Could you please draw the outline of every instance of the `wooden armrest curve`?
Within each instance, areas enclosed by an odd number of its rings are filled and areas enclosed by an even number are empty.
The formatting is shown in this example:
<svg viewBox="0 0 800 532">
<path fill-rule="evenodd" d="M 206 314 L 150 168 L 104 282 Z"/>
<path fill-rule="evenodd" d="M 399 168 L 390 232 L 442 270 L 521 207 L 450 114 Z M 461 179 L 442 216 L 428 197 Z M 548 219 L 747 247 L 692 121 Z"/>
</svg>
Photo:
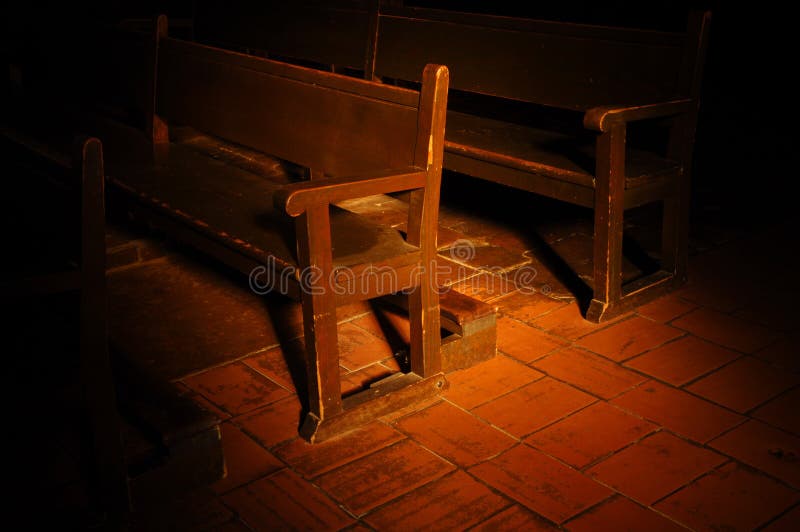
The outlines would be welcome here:
<svg viewBox="0 0 800 532">
<path fill-rule="evenodd" d="M 602 132 L 608 131 L 612 124 L 616 124 L 645 119 L 663 117 L 684 113 L 690 111 L 693 101 L 689 99 L 679 99 L 670 101 L 636 106 L 601 106 L 592 108 L 585 112 L 583 123 L 587 129 Z"/>
<path fill-rule="evenodd" d="M 274 200 L 275 207 L 286 212 L 290 216 L 295 217 L 306 211 L 310 206 L 322 203 L 334 203 L 342 200 L 414 189 L 424 188 L 427 180 L 427 172 L 417 167 L 409 167 L 401 170 L 390 170 L 376 173 L 365 176 L 355 176 L 328 178 L 285 185 L 275 192 Z"/>
</svg>

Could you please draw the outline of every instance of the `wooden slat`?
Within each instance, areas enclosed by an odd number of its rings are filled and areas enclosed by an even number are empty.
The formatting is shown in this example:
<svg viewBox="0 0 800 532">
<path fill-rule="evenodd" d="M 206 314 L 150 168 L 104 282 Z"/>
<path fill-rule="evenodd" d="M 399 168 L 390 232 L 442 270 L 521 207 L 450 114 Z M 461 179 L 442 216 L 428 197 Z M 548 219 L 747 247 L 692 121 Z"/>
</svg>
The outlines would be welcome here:
<svg viewBox="0 0 800 532">
<path fill-rule="evenodd" d="M 179 51 L 186 55 L 197 55 L 202 61 L 229 63 L 238 67 L 264 74 L 268 74 L 331 89 L 365 98 L 374 99 L 409 107 L 418 108 L 419 91 L 378 83 L 341 75 L 335 75 L 314 69 L 217 48 L 173 38 L 164 38 L 168 50 Z"/>
<path fill-rule="evenodd" d="M 269 61 L 249 61 L 255 59 L 166 39 L 161 45 L 162 51 L 159 61 L 158 113 L 168 120 L 191 125 L 202 131 L 263 151 L 304 166 L 321 170 L 327 175 L 350 175 L 411 165 L 413 161 L 412 147 L 416 132 L 416 108 L 389 103 L 318 84 L 331 75 L 310 71 L 308 82 L 279 76 L 279 69 L 253 68 L 271 66 Z M 388 93 L 378 84 L 370 84 L 377 92 Z M 276 65 L 284 69 L 290 65 Z"/>
<path fill-rule="evenodd" d="M 413 7 L 392 6 L 390 2 L 382 2 L 381 14 L 388 17 L 432 20 L 443 22 L 508 30 L 562 35 L 578 38 L 609 40 L 654 45 L 681 46 L 684 36 L 678 33 L 630 28 L 533 19 L 520 17 L 514 17 Z"/>
<path fill-rule="evenodd" d="M 240 253 L 266 263 L 273 257 L 278 268 L 297 267 L 297 260 L 291 219 L 273 208 L 272 196 L 279 187 L 275 182 L 199 154 L 193 150 L 179 145 L 171 145 L 168 166 L 116 167 L 114 182 L 116 186 L 150 207 L 160 211 L 230 248 Z M 332 206 L 331 211 L 332 236 L 334 248 L 334 266 L 347 267 L 371 261 L 379 262 L 390 257 L 414 252 L 416 248 L 407 244 L 395 229 L 375 225 L 354 214 Z M 351 237 L 358 233 L 358 240 Z"/>
<path fill-rule="evenodd" d="M 447 138 L 445 148 L 447 153 L 480 160 L 592 189 L 594 185 L 593 175 L 595 168 L 594 135 L 576 137 L 551 130 L 525 126 L 489 118 L 451 111 L 448 116 Z M 677 162 L 663 158 L 654 153 L 628 147 L 626 158 L 626 189 L 644 186 L 664 175 L 674 175 L 680 172 L 680 166 Z M 541 193 L 548 195 L 545 189 Z"/>
<path fill-rule="evenodd" d="M 441 371 L 439 292 L 435 284 L 434 271 L 437 253 L 438 218 L 446 118 L 446 111 L 449 82 L 449 69 L 443 65 L 429 64 L 424 67 L 414 164 L 426 168 L 427 176 L 426 188 L 412 192 L 410 197 L 407 236 L 409 243 L 421 249 L 420 273 L 417 288 L 409 294 L 410 330 L 410 356 L 411 370 L 423 377 L 428 377 Z"/>
<path fill-rule="evenodd" d="M 581 28 L 577 25 L 533 23 L 510 25 L 504 17 L 477 16 L 467 17 L 469 23 L 450 23 L 443 14 L 434 19 L 416 17 L 430 12 L 391 12 L 380 17 L 375 65 L 375 75 L 417 81 L 423 65 L 431 62 L 449 65 L 453 73 L 451 88 L 569 109 L 584 110 L 598 105 L 651 103 L 683 96 L 678 79 L 683 53 L 683 40 L 670 34 L 664 38 L 632 39 L 644 35 L 638 32 L 615 32 L 608 29 L 567 33 L 560 30 Z"/>
<path fill-rule="evenodd" d="M 497 164 L 480 157 L 472 157 L 450 151 L 445 154 L 444 160 L 447 169 L 521 190 L 541 194 L 574 204 L 589 207 L 593 206 L 594 192 L 593 187 L 582 186 L 566 181 L 555 180 L 550 176 L 537 174 L 511 167 Z"/>
</svg>

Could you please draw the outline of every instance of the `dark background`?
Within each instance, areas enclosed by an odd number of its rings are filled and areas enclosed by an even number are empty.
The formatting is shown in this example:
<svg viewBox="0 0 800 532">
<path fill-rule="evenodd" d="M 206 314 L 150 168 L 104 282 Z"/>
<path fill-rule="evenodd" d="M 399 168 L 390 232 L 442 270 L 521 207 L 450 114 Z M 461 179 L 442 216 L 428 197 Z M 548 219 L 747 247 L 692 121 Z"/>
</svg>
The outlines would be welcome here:
<svg viewBox="0 0 800 532">
<path fill-rule="evenodd" d="M 408 5 L 577 22 L 683 31 L 689 9 L 711 9 L 712 17 L 696 142 L 693 185 L 694 213 L 713 210 L 728 223 L 740 226 L 792 214 L 793 206 L 791 191 L 798 174 L 794 155 L 798 139 L 797 85 L 793 78 L 796 63 L 795 46 L 798 23 L 795 15 L 783 4 L 775 2 L 736 2 L 717 0 L 704 1 L 692 0 L 610 1 L 570 0 L 554 2 L 534 2 L 470 0 L 406 0 Z M 70 19 L 99 18 L 111 20 L 128 17 L 148 17 L 164 12 L 172 18 L 191 18 L 193 6 L 192 0 L 156 1 L 145 2 L 124 1 L 110 2 L 87 2 L 54 7 L 33 3 L 4 7 L 5 30 L 10 33 L 24 32 L 26 24 L 38 24 L 44 19 L 51 19 L 63 27 L 69 27 Z"/>
</svg>

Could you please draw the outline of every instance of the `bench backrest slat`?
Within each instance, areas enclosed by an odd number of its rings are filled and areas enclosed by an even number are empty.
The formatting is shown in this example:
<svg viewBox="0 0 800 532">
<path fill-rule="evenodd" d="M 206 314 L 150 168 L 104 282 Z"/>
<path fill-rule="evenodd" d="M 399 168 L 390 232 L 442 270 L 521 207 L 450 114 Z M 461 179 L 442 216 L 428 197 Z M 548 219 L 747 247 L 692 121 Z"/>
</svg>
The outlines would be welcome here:
<svg viewBox="0 0 800 532">
<path fill-rule="evenodd" d="M 434 62 L 448 65 L 451 71 L 451 88 L 563 108 L 584 109 L 598 105 L 643 103 L 666 100 L 688 95 L 688 90 L 680 75 L 685 55 L 686 36 L 681 34 L 531 20 L 421 9 L 382 8 L 379 18 L 374 75 L 402 79 L 417 80 L 423 64 Z"/>
<path fill-rule="evenodd" d="M 223 3 L 218 0 L 200 0 L 196 15 L 198 39 L 260 51 L 286 58 L 364 69 L 368 80 L 373 76 L 418 81 L 425 63 L 447 64 L 451 72 L 451 88 L 566 109 L 584 110 L 599 105 L 633 105 L 697 96 L 692 89 L 697 83 L 694 65 L 701 43 L 697 33 L 701 29 L 702 13 L 692 13 L 686 32 L 669 32 L 560 22 L 421 8 L 392 6 L 389 2 L 374 0 L 303 1 L 287 4 L 268 0 L 257 5 L 240 2 Z"/>
<path fill-rule="evenodd" d="M 382 85 L 228 51 L 165 37 L 159 44 L 156 107 L 157 114 L 168 121 L 185 124 L 202 131 L 331 175 L 348 175 L 413 165 L 417 130 L 418 92 Z"/>
</svg>

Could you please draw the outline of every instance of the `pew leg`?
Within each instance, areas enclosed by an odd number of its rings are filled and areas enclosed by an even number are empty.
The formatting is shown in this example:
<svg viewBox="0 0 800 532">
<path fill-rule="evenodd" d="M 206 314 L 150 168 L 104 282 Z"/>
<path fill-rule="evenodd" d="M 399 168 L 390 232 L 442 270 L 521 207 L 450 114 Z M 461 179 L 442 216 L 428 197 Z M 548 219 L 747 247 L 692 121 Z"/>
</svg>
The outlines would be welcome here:
<svg viewBox="0 0 800 532">
<path fill-rule="evenodd" d="M 662 270 L 671 275 L 670 286 L 678 287 L 687 281 L 688 245 L 689 209 L 689 199 L 688 194 L 684 193 L 683 186 L 679 186 L 677 193 L 663 201 L 662 228 L 662 257 L 661 266 Z"/>
<path fill-rule="evenodd" d="M 622 253 L 625 171 L 625 125 L 613 125 L 610 130 L 600 135 L 597 141 L 597 164 L 594 213 L 593 296 L 586 313 L 586 320 L 598 323 L 610 317 L 619 303 L 622 295 Z"/>
<path fill-rule="evenodd" d="M 681 203 L 678 198 L 674 196 L 663 200 L 662 223 L 662 252 L 661 268 L 669 273 L 676 274 L 679 261 L 680 249 L 680 232 L 679 223 Z"/>
<path fill-rule="evenodd" d="M 670 135 L 668 150 L 668 157 L 682 162 L 683 172 L 678 178 L 675 196 L 665 201 L 663 222 L 665 231 L 662 243 L 664 257 L 669 257 L 670 262 L 665 262 L 665 269 L 674 273 L 673 285 L 678 286 L 686 282 L 688 274 L 688 245 L 690 218 L 692 150 L 696 119 L 696 112 L 689 115 L 683 115 L 675 120 Z M 669 230 L 669 237 L 665 234 Z"/>
<path fill-rule="evenodd" d="M 439 297 L 437 289 L 433 286 L 434 278 L 430 270 L 427 266 L 420 279 L 420 284 L 409 296 L 410 346 L 411 371 L 423 377 L 427 377 L 440 373 L 442 368 L 440 352 L 441 336 L 440 330 Z"/>
<path fill-rule="evenodd" d="M 310 208 L 296 219 L 296 229 L 299 264 L 301 268 L 301 298 L 303 310 L 309 407 L 300 430 L 301 436 L 312 443 L 320 442 L 354 429 L 380 416 L 439 394 L 447 388 L 447 382 L 442 374 L 439 349 L 440 333 L 438 306 L 438 294 L 429 281 L 430 272 L 424 271 L 420 285 L 410 297 L 412 320 L 412 374 L 390 377 L 372 385 L 369 389 L 342 400 L 339 367 L 336 310 L 336 295 L 331 286 L 332 261 L 329 210 L 329 206 L 324 204 Z"/>
<path fill-rule="evenodd" d="M 105 271 L 104 174 L 102 147 L 98 139 L 87 139 L 81 143 L 78 161 L 81 166 L 82 204 L 80 323 L 80 369 L 84 392 L 84 399 L 91 429 L 91 442 L 94 460 L 92 471 L 93 488 L 104 511 L 108 512 L 109 526 L 120 525 L 126 521 L 131 510 L 128 474 L 123 448 L 115 385 L 109 353 L 108 342 L 106 270 Z"/>
<path fill-rule="evenodd" d="M 314 440 L 320 425 L 323 421 L 342 412 L 342 404 L 338 354 L 338 342 L 335 295 L 328 285 L 332 268 L 329 209 L 326 204 L 311 208 L 297 219 L 297 230 L 299 263 L 303 269 L 301 276 L 302 303 L 304 326 L 309 409 L 300 431 L 301 435 L 310 441 Z"/>
<path fill-rule="evenodd" d="M 335 305 L 331 296 L 304 294 L 302 299 L 306 355 L 305 359 L 308 391 L 308 400 L 309 408 L 300 431 L 300 435 L 312 442 L 320 424 L 325 420 L 342 412 L 341 388 L 338 361 L 338 342 Z"/>
</svg>

